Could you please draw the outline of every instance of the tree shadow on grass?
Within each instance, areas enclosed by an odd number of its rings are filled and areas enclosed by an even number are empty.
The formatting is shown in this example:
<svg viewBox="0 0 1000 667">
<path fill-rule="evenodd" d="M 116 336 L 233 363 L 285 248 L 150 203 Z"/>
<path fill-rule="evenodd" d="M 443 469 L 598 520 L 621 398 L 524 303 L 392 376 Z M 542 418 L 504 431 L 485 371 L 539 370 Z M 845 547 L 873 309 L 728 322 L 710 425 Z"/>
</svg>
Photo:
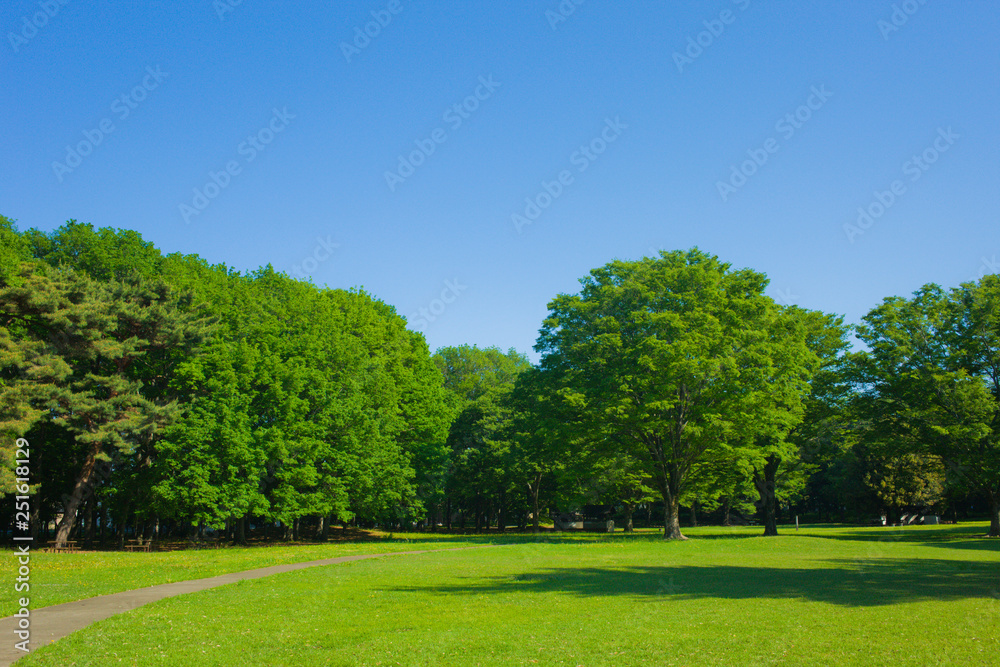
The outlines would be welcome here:
<svg viewBox="0 0 1000 667">
<path fill-rule="evenodd" d="M 397 587 L 396 591 L 456 595 L 560 593 L 582 597 L 631 596 L 639 598 L 661 598 L 665 601 L 708 598 L 729 599 L 804 599 L 849 607 L 864 607 L 926 601 L 949 601 L 978 598 L 993 600 L 1000 606 L 1000 564 L 950 560 L 870 558 L 866 560 L 828 560 L 829 567 L 805 568 L 777 568 L 738 566 L 652 566 L 609 568 L 546 568 L 510 576 L 479 578 L 442 585 Z"/>
</svg>

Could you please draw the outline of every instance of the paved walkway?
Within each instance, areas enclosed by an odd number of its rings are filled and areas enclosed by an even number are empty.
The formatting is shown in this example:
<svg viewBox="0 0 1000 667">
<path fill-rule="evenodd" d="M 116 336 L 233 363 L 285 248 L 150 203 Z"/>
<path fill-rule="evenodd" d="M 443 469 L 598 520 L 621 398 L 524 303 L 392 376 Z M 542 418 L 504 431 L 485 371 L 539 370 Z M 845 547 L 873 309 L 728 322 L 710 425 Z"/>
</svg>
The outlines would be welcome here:
<svg viewBox="0 0 1000 667">
<path fill-rule="evenodd" d="M 255 579 L 306 568 L 388 556 L 420 554 L 441 551 L 448 551 L 482 547 L 461 547 L 456 549 L 436 549 L 349 556 L 274 566 L 199 579 L 164 584 L 102 596 L 31 610 L 30 642 L 29 646 L 31 650 L 44 646 L 98 621 L 161 599 L 211 588 L 240 581 Z M 18 619 L 12 616 L 0 620 L 0 667 L 6 667 L 26 654 L 13 645 L 20 641 L 14 633 Z"/>
</svg>

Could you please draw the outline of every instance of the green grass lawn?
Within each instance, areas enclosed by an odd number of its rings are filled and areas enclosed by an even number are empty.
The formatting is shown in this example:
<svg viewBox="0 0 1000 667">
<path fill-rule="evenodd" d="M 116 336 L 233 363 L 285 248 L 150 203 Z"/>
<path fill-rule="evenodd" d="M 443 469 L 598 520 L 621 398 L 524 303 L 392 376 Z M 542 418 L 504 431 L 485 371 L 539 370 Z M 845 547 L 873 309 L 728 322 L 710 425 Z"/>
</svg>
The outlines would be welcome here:
<svg viewBox="0 0 1000 667">
<path fill-rule="evenodd" d="M 616 665 L 782 664 L 987 665 L 1000 663 L 1000 541 L 978 538 L 986 529 L 983 525 L 877 529 L 807 527 L 772 538 L 756 537 L 760 529 L 692 529 L 688 543 L 664 543 L 652 535 L 530 540 L 490 549 L 445 552 L 363 561 L 299 571 L 168 599 L 101 622 L 34 653 L 17 665 Z"/>
</svg>

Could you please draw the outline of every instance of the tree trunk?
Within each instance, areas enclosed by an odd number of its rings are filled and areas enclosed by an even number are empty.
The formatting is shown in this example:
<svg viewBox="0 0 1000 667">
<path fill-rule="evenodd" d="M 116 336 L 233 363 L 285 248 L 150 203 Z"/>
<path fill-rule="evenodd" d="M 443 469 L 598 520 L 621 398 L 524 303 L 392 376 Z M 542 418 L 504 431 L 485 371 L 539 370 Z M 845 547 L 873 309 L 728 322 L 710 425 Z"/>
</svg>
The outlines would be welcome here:
<svg viewBox="0 0 1000 667">
<path fill-rule="evenodd" d="M 780 457 L 772 454 L 767 458 L 763 471 L 754 470 L 754 483 L 760 497 L 759 503 L 765 528 L 763 536 L 778 536 L 776 525 L 775 491 L 776 485 L 776 473 L 781 461 Z"/>
<path fill-rule="evenodd" d="M 630 504 L 625 504 L 626 516 L 626 523 L 624 528 L 624 532 L 629 533 L 634 532 L 633 519 L 634 506 Z"/>
<path fill-rule="evenodd" d="M 697 513 L 698 509 L 698 500 L 693 500 L 691 507 L 691 521 L 692 527 L 697 527 L 698 525 Z"/>
<path fill-rule="evenodd" d="M 538 493 L 536 492 L 533 498 L 533 508 L 532 519 L 533 517 L 532 531 L 536 534 L 540 532 L 540 523 L 539 508 Z"/>
<path fill-rule="evenodd" d="M 239 545 L 247 545 L 246 532 L 247 516 L 236 518 L 234 536 L 234 542 Z"/>
<path fill-rule="evenodd" d="M 668 493 L 664 495 L 664 540 L 684 540 L 688 539 L 681 533 L 679 522 L 679 505 L 677 499 L 677 495 L 672 495 Z"/>
<path fill-rule="evenodd" d="M 116 528 L 117 548 L 120 550 L 124 549 L 124 542 L 125 544 L 128 517 L 131 510 L 129 503 L 126 503 L 120 516 L 120 520 L 116 522 Z"/>
<path fill-rule="evenodd" d="M 990 537 L 1000 537 L 1000 494 L 990 492 L 991 510 L 991 523 L 988 535 Z"/>
<path fill-rule="evenodd" d="M 321 540 L 326 542 L 329 538 L 330 527 L 334 520 L 333 513 L 321 519 L 322 523 L 322 528 L 320 536 Z"/>
<path fill-rule="evenodd" d="M 92 548 L 93 545 L 97 536 L 96 527 L 97 529 L 97 500 L 95 496 L 92 496 L 89 502 L 87 540 L 88 548 Z"/>
<path fill-rule="evenodd" d="M 730 497 L 726 496 L 723 506 L 724 510 L 723 515 L 723 526 L 731 526 L 731 506 Z"/>
<path fill-rule="evenodd" d="M 99 542 L 103 545 L 106 540 L 106 534 L 108 533 L 109 517 L 108 509 L 106 503 L 101 504 L 100 517 L 100 521 Z"/>
<path fill-rule="evenodd" d="M 317 536 L 317 541 L 326 541 L 327 533 L 327 524 L 326 517 L 322 515 L 318 517 Z"/>
<path fill-rule="evenodd" d="M 84 510 L 81 513 L 81 537 L 83 541 L 83 547 L 88 550 L 92 550 L 95 532 L 95 500 L 92 495 L 86 502 Z"/>
<path fill-rule="evenodd" d="M 532 484 L 529 484 L 529 490 L 531 494 L 533 506 L 533 533 L 539 533 L 540 529 L 539 504 L 539 495 L 540 489 L 541 473 L 537 473 Z"/>
<path fill-rule="evenodd" d="M 75 525 L 77 512 L 89 492 L 96 460 L 97 449 L 91 449 L 82 467 L 71 494 L 65 499 L 63 517 L 58 526 L 55 540 L 58 547 L 65 547 L 70 534 Z"/>
<path fill-rule="evenodd" d="M 42 515 L 36 495 L 35 501 L 32 506 L 30 517 L 30 532 L 32 539 L 37 542 L 40 538 L 41 517 Z"/>
<path fill-rule="evenodd" d="M 504 533 L 505 531 L 507 519 L 505 511 L 506 509 L 506 501 L 505 494 L 502 490 L 499 492 L 497 514 L 497 528 L 499 533 Z"/>
</svg>

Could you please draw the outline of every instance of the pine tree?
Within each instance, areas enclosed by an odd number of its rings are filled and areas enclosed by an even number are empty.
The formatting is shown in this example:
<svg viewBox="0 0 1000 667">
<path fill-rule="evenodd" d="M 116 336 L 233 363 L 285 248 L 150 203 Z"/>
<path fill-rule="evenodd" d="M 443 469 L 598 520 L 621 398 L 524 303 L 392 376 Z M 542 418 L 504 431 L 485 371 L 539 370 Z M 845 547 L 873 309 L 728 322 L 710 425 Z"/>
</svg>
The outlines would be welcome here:
<svg viewBox="0 0 1000 667">
<path fill-rule="evenodd" d="M 94 490 L 98 465 L 112 462 L 117 455 L 136 456 L 139 469 L 148 467 L 153 456 L 153 443 L 163 427 L 178 417 L 177 405 L 167 393 L 172 366 L 200 343 L 205 334 L 204 322 L 178 308 L 179 299 L 167 285 L 138 279 L 100 284 L 72 270 L 52 270 L 46 276 L 30 267 L 22 271 L 21 284 L 0 288 L 0 325 L 5 331 L 3 365 L 18 374 L 4 389 L 0 404 L 20 407 L 23 422 L 44 417 L 71 434 L 82 456 L 72 490 L 63 499 L 63 517 L 57 529 L 57 543 L 65 543 L 75 524 L 78 510 Z"/>
</svg>

